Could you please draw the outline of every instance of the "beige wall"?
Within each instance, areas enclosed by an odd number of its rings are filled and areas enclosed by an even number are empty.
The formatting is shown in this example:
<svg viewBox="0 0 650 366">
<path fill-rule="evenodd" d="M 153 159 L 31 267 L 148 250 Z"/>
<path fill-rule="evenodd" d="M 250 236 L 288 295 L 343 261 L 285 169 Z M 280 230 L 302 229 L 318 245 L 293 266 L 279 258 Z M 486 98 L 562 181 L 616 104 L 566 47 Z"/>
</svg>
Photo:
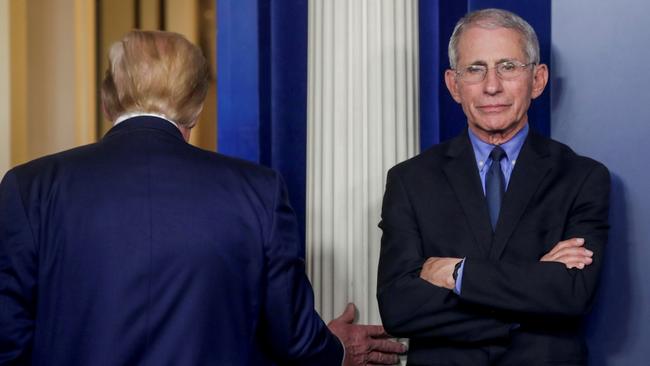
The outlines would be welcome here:
<svg viewBox="0 0 650 366">
<path fill-rule="evenodd" d="M 109 48 L 113 43 L 118 41 L 128 32 L 133 29 L 133 21 L 135 17 L 134 6 L 133 7 L 134 0 L 105 0 L 100 2 L 101 6 L 99 10 L 100 17 L 99 34 L 100 44 L 97 46 L 100 48 L 98 54 L 101 55 L 99 62 L 99 69 L 103 75 L 108 66 L 108 60 L 107 56 Z M 102 116 L 99 134 L 103 136 L 112 126 L 112 122 Z"/>
<path fill-rule="evenodd" d="M 27 7 L 28 30 L 27 34 L 28 54 L 27 66 L 29 71 L 27 80 L 28 100 L 29 156 L 34 157 L 70 148 L 93 141 L 94 134 L 93 130 L 95 113 L 94 104 L 94 49 L 92 37 L 94 33 L 94 12 L 87 9 L 92 2 L 80 0 L 30 0 Z"/>
<path fill-rule="evenodd" d="M 97 87 L 96 78 L 97 74 L 96 61 L 96 10 L 94 1 L 80 0 L 74 0 L 75 27 L 74 31 L 75 39 L 74 49 L 75 53 L 74 75 L 75 85 L 75 144 L 80 145 L 95 142 L 97 135 Z"/>
<path fill-rule="evenodd" d="M 27 67 L 29 71 L 27 80 L 28 100 L 28 125 L 29 135 L 28 150 L 30 157 L 40 156 L 75 146 L 74 131 L 74 46 L 73 0 L 29 0 L 27 4 L 27 42 L 28 48 Z"/>
<path fill-rule="evenodd" d="M 10 102 L 11 154 L 11 165 L 13 166 L 29 160 L 28 147 L 27 93 L 27 9 L 25 1 L 16 1 L 10 0 L 10 52 L 9 56 L 10 64 Z"/>
<path fill-rule="evenodd" d="M 95 10 L 96 1 L 78 0 L 0 0 L 0 174 L 4 174 L 8 168 L 35 158 L 95 141 L 111 124 L 105 125 L 98 131 L 97 114 L 97 54 L 101 54 L 99 75 L 106 69 L 106 48 L 132 28 L 134 15 L 133 0 L 107 0 L 99 2 L 104 8 Z M 165 0 L 167 29 L 182 33 L 197 44 L 201 38 L 199 31 L 200 9 L 198 0 Z M 212 85 L 200 123 L 192 138 L 192 144 L 214 150 L 216 142 L 216 88 Z M 157 28 L 158 0 L 140 0 L 142 28 Z M 105 44 L 96 44 L 96 10 L 102 11 L 100 31 Z M 215 10 L 207 10 L 209 16 Z"/>
<path fill-rule="evenodd" d="M 9 165 L 13 166 L 43 155 L 60 151 L 93 141 L 95 134 L 95 109 L 94 2 L 83 0 L 38 0 L 22 1 L 2 0 L 3 14 L 10 20 L 0 22 L 7 30 L 1 31 L 3 39 L 0 44 L 9 49 L 0 58 L 9 65 L 9 78 L 3 78 L 3 88 L 9 88 L 9 97 L 0 102 L 8 102 L 9 108 L 2 108 L 4 115 L 9 114 L 8 132 L 1 135 L 10 137 L 9 144 L 2 144 L 2 161 L 6 161 L 6 150 L 9 149 Z"/>
<path fill-rule="evenodd" d="M 192 43 L 199 44 L 200 38 L 199 25 L 203 18 L 206 14 L 199 14 L 199 0 L 188 1 L 186 0 L 165 0 L 166 12 L 166 30 L 176 32 L 185 35 Z M 199 121 L 192 131 L 190 142 L 195 145 L 209 150 L 216 151 L 216 83 L 212 81 L 208 91 L 203 111 L 199 117 Z M 209 17 L 214 15 L 214 9 L 207 9 Z M 212 61 L 210 56 L 206 55 L 208 61 Z M 214 26 L 212 31 L 214 34 Z"/>
</svg>

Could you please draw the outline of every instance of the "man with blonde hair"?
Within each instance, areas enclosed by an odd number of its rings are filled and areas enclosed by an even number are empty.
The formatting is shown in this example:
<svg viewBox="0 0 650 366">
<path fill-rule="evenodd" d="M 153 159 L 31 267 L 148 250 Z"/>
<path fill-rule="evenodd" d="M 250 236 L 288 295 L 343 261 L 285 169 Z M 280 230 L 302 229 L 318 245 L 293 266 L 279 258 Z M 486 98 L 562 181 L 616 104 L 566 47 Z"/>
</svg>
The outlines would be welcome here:
<svg viewBox="0 0 650 366">
<path fill-rule="evenodd" d="M 281 177 L 275 171 L 191 146 L 186 142 L 203 106 L 208 84 L 208 66 L 200 50 L 180 35 L 167 32 L 132 31 L 110 48 L 108 69 L 101 90 L 104 112 L 115 124 L 100 142 L 41 158 L 8 171 L 0 186 L 0 364 L 63 366 L 112 365 L 264 365 L 273 363 L 299 365 L 341 365 L 345 351 L 345 365 L 395 362 L 402 345 L 384 340 L 384 328 L 352 324 L 353 306 L 349 306 L 344 316 L 329 323 L 332 333 L 314 310 L 312 290 L 305 274 L 296 220 Z"/>
</svg>

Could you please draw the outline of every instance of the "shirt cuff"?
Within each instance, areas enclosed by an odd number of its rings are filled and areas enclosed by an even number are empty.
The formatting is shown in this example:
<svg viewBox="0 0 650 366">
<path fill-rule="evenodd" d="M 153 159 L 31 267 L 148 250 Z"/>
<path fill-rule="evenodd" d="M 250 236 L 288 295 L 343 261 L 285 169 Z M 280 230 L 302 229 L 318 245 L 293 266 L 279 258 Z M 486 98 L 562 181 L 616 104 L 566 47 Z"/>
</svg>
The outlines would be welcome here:
<svg viewBox="0 0 650 366">
<path fill-rule="evenodd" d="M 465 258 L 461 259 L 461 264 L 458 270 L 457 277 L 455 282 L 455 286 L 453 291 L 458 295 L 461 295 L 461 291 L 463 274 L 465 262 Z"/>
</svg>

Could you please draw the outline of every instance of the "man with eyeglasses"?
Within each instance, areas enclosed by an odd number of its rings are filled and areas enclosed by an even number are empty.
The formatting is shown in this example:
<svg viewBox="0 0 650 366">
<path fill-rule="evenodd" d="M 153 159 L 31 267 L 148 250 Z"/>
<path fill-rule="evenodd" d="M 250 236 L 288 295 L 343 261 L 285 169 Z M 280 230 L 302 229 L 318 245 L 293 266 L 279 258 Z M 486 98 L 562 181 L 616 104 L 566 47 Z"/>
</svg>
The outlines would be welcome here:
<svg viewBox="0 0 650 366">
<path fill-rule="evenodd" d="M 532 100 L 541 95 L 548 80 L 548 67 L 540 63 L 538 40 L 532 27 L 519 16 L 505 10 L 487 9 L 468 14 L 457 23 L 449 43 L 450 69 L 445 72 L 445 82 L 454 100 L 460 104 L 467 118 L 468 129 L 455 138 L 435 146 L 389 170 L 380 226 L 383 231 L 378 276 L 378 300 L 384 327 L 393 335 L 410 338 L 408 365 L 582 365 L 587 363 L 587 351 L 581 332 L 581 318 L 589 310 L 596 289 L 609 227 L 608 216 L 610 180 L 607 168 L 594 160 L 577 155 L 567 146 L 539 135 L 529 128 L 527 112 Z"/>
</svg>

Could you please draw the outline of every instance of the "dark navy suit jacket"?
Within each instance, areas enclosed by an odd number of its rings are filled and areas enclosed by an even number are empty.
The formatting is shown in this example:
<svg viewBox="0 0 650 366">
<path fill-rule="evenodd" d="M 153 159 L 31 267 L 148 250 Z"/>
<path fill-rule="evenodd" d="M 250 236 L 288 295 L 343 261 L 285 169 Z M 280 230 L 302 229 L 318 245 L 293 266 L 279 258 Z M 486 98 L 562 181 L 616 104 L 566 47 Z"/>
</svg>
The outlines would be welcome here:
<svg viewBox="0 0 650 366">
<path fill-rule="evenodd" d="M 378 293 L 379 310 L 386 329 L 390 334 L 410 338 L 408 366 L 443 365 L 482 366 L 582 365 L 586 363 L 587 353 L 581 331 L 581 317 L 589 310 L 597 285 L 607 239 L 610 178 L 607 168 L 594 160 L 577 155 L 566 146 L 537 134 L 531 130 L 522 148 L 505 194 L 496 228 L 493 233 L 473 149 L 467 133 L 435 146 L 389 170 L 380 226 L 383 232 L 379 264 Z M 449 290 L 432 285 L 418 276 L 428 257 L 449 257 L 466 258 L 460 297 Z M 567 269 L 563 263 L 540 261 L 558 242 L 575 237 L 585 238 L 585 247 L 593 251 L 593 263 L 583 269 Z"/>
<path fill-rule="evenodd" d="M 284 183 L 275 171 L 193 147 L 184 141 L 178 129 L 168 122 L 154 117 L 135 117 L 113 127 L 100 142 L 39 159 L 8 171 L 0 186 L 0 364 L 28 364 L 54 366 L 121 365 L 264 365 L 272 361 L 285 365 L 340 365 L 344 350 L 314 310 L 312 290 L 305 273 L 296 219 L 287 199 Z"/>
</svg>

